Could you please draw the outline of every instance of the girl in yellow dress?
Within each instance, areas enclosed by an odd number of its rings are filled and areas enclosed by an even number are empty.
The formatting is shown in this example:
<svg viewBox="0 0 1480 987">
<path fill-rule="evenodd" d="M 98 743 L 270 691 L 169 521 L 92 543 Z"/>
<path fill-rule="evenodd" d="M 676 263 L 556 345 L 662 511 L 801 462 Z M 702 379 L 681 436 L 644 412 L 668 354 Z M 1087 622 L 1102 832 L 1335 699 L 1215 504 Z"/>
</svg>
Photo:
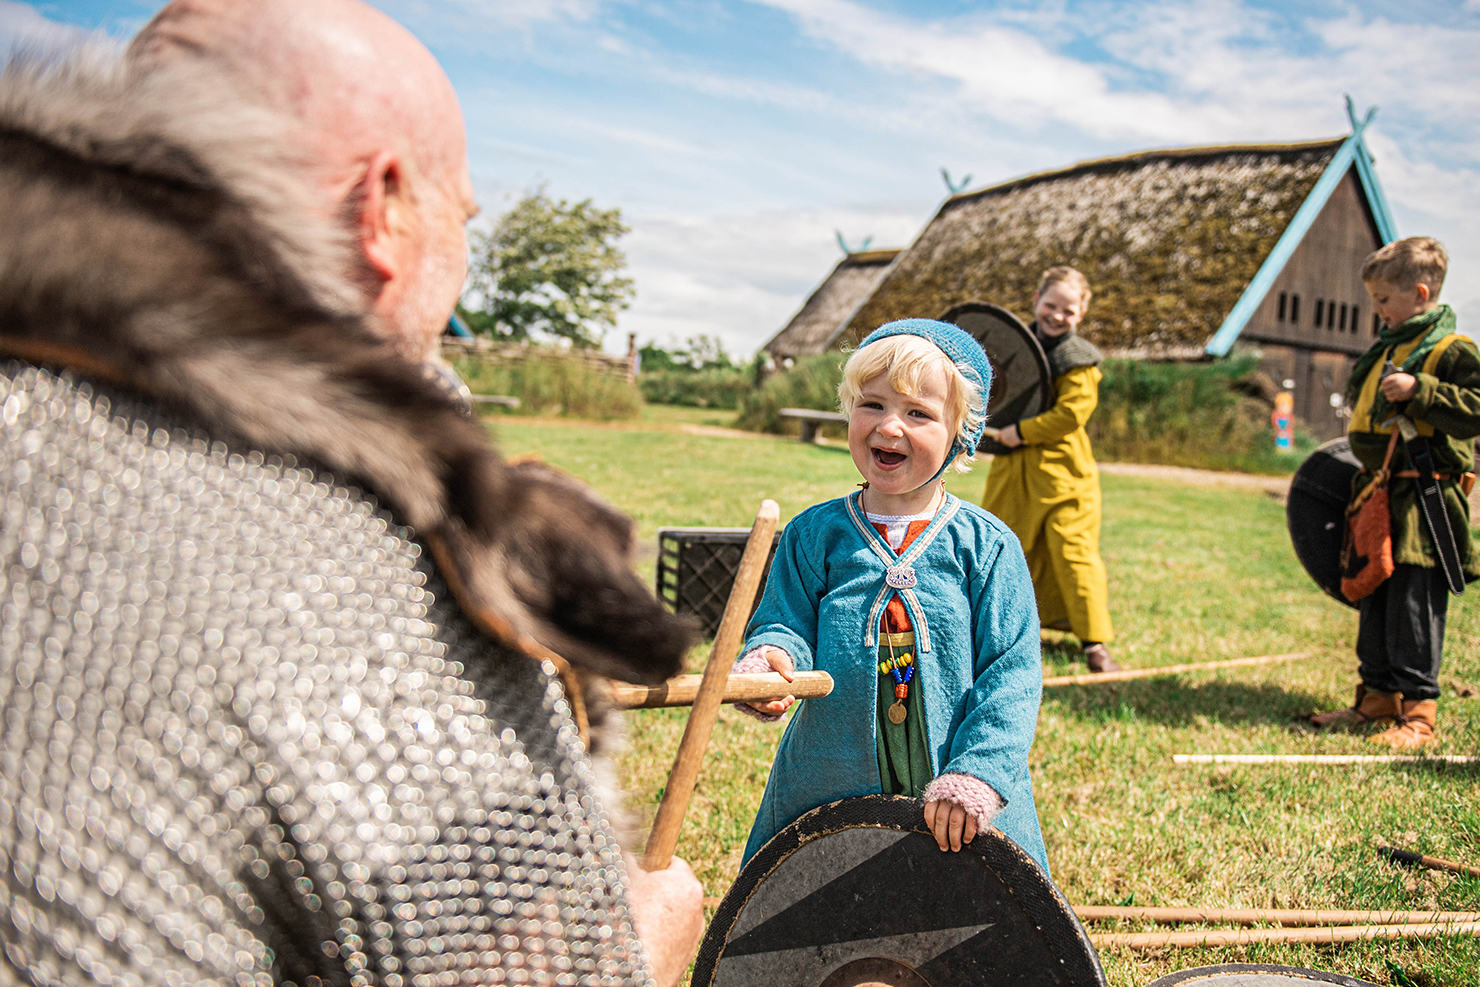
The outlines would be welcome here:
<svg viewBox="0 0 1480 987">
<path fill-rule="evenodd" d="M 1074 333 L 1092 298 L 1088 281 L 1078 270 L 1060 266 L 1045 271 L 1033 296 L 1035 319 L 1031 327 L 1047 354 L 1055 383 L 1056 401 L 1046 412 L 1002 429 L 996 440 L 1013 451 L 993 458 L 981 506 L 1003 520 L 1020 538 L 1029 566 L 1042 626 L 1070 630 L 1080 639 L 1089 668 L 1096 673 L 1118 669 L 1106 646 L 1114 635 L 1108 608 L 1107 574 L 1100 554 L 1101 496 L 1098 472 L 1085 427 L 1098 402 L 1100 351 Z"/>
</svg>

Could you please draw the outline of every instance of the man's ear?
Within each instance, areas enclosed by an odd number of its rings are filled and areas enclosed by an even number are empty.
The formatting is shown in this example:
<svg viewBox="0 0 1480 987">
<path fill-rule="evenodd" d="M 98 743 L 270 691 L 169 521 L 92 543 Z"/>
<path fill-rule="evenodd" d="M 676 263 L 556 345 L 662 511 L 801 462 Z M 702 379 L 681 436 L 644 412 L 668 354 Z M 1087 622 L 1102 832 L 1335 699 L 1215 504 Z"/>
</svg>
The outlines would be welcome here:
<svg viewBox="0 0 1480 987">
<path fill-rule="evenodd" d="M 401 207 L 402 167 L 393 152 L 381 150 L 372 157 L 356 191 L 358 204 L 357 226 L 362 254 L 370 267 L 382 281 L 391 281 L 398 275 L 400 264 L 395 241 L 399 219 L 391 214 Z"/>
</svg>

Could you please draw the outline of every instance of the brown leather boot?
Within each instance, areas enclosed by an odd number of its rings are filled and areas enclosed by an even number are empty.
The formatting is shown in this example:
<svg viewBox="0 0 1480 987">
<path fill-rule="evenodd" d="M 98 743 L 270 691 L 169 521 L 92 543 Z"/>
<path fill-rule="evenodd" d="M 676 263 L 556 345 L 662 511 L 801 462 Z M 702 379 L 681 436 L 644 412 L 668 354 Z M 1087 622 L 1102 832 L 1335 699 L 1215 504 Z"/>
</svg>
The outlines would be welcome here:
<svg viewBox="0 0 1480 987">
<path fill-rule="evenodd" d="M 1369 689 L 1360 683 L 1356 688 L 1354 703 L 1350 708 L 1331 712 L 1314 714 L 1309 717 L 1310 724 L 1319 729 L 1348 729 L 1374 722 L 1398 719 L 1402 714 L 1402 693 L 1388 694 Z"/>
<path fill-rule="evenodd" d="M 1394 726 L 1369 738 L 1368 741 L 1401 749 L 1414 749 L 1422 747 L 1434 740 L 1437 709 L 1437 700 L 1414 700 L 1402 702 L 1402 711 Z"/>
<path fill-rule="evenodd" d="M 1119 671 L 1120 667 L 1111 656 L 1106 646 L 1102 643 L 1095 643 L 1086 646 L 1083 651 L 1090 671 L 1094 673 L 1101 673 Z"/>
</svg>

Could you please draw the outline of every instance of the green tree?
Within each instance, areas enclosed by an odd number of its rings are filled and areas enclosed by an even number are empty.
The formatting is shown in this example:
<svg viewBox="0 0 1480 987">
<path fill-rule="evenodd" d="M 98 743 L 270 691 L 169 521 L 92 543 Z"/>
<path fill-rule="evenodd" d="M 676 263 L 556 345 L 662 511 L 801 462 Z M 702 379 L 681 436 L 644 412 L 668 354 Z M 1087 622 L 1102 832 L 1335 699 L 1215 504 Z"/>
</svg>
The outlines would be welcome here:
<svg viewBox="0 0 1480 987">
<path fill-rule="evenodd" d="M 523 340 L 542 336 L 565 339 L 579 347 L 599 347 L 606 330 L 616 325 L 617 312 L 629 305 L 635 291 L 632 280 L 621 275 L 627 260 L 615 242 L 630 229 L 622 223 L 620 209 L 598 210 L 589 199 L 576 203 L 549 198 L 543 186 L 527 195 L 499 219 L 492 233 L 473 232 L 469 284 L 460 309 L 473 332 L 509 340 Z"/>
</svg>

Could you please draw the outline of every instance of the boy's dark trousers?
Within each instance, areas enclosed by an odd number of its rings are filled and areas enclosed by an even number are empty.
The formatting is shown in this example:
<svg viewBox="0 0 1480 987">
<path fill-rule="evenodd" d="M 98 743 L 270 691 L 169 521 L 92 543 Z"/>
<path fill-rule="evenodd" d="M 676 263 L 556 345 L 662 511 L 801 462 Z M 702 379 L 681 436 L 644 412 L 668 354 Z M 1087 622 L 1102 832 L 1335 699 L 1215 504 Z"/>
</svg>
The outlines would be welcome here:
<svg viewBox="0 0 1480 987">
<path fill-rule="evenodd" d="M 1441 695 L 1438 681 L 1449 592 L 1443 569 L 1398 563 L 1391 577 L 1359 602 L 1360 621 L 1356 645 L 1362 683 L 1369 689 L 1386 693 L 1401 693 L 1406 701 L 1436 699 Z"/>
</svg>

